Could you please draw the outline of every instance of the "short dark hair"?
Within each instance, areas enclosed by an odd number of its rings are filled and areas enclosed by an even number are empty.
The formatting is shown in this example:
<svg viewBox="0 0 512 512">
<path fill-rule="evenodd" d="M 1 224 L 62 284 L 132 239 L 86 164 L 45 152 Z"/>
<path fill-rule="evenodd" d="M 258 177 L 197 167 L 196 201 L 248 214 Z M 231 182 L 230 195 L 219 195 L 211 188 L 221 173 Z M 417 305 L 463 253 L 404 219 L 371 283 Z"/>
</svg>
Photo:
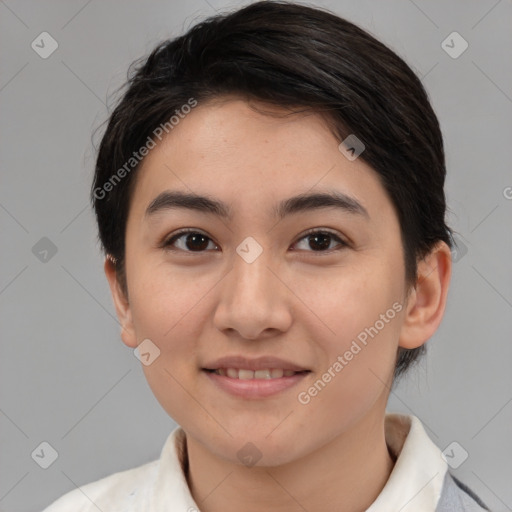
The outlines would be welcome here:
<svg viewBox="0 0 512 512">
<path fill-rule="evenodd" d="M 305 108 L 326 116 L 334 135 L 341 140 L 354 133 L 366 146 L 360 157 L 376 171 L 396 210 L 400 222 L 407 285 L 412 286 L 417 278 L 417 260 L 427 255 L 437 242 L 444 241 L 452 248 L 452 232 L 445 222 L 446 201 L 443 187 L 446 173 L 442 134 L 437 119 L 421 81 L 401 58 L 367 32 L 348 21 L 326 10 L 282 1 L 260 1 L 230 13 L 213 16 L 195 25 L 182 36 L 162 42 L 149 55 L 131 64 L 122 97 L 110 117 L 99 147 L 91 197 L 99 228 L 99 238 L 105 254 L 115 262 L 117 275 L 127 296 L 125 269 L 125 231 L 130 202 L 133 193 L 138 161 L 132 161 L 133 169 L 125 167 L 137 150 L 145 145 L 156 127 L 164 124 L 192 98 L 199 102 L 234 94 L 245 98 L 283 107 Z M 425 350 L 423 346 L 413 349 L 398 348 L 395 379 L 413 364 Z"/>
</svg>

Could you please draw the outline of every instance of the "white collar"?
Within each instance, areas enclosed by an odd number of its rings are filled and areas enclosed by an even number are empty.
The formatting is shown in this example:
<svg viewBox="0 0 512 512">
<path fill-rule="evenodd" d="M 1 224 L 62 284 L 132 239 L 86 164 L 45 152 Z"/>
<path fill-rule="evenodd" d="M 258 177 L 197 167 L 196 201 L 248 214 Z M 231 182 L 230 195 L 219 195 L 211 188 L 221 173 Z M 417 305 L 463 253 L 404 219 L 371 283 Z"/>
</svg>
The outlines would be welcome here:
<svg viewBox="0 0 512 512">
<path fill-rule="evenodd" d="M 183 469 L 185 454 L 185 433 L 181 427 L 177 426 L 170 434 L 162 450 L 155 482 L 149 498 L 149 510 L 154 511 L 162 511 L 168 509 L 172 503 L 173 509 L 183 511 L 199 511 L 199 508 L 192 497 L 186 479 Z"/>
<path fill-rule="evenodd" d="M 444 479 L 448 467 L 439 448 L 431 441 L 418 418 L 411 416 L 392 414 L 387 414 L 385 419 L 386 441 L 390 450 L 396 457 L 395 465 L 389 478 L 378 497 L 366 512 L 382 512 L 390 510 L 404 512 L 431 512 L 435 511 L 442 491 Z"/>
<path fill-rule="evenodd" d="M 375 501 L 365 512 L 389 512 L 390 510 L 404 512 L 431 512 L 435 510 L 441 494 L 444 478 L 447 471 L 447 464 L 442 457 L 439 448 L 430 440 L 421 423 L 416 417 L 394 414 L 386 414 L 385 422 L 386 434 L 386 441 L 390 450 L 396 457 L 395 465 L 385 486 Z M 162 450 L 155 481 L 148 497 L 150 502 L 149 510 L 165 510 L 172 503 L 174 510 L 200 510 L 192 497 L 183 471 L 185 439 L 185 433 L 178 425 L 170 434 Z"/>
</svg>

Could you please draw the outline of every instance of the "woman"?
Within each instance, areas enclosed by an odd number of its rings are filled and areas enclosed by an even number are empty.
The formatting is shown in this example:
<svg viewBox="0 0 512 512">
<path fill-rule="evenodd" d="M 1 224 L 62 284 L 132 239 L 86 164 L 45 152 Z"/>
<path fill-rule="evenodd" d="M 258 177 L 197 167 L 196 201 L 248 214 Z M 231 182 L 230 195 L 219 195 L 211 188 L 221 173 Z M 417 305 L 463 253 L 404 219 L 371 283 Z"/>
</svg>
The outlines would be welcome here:
<svg viewBox="0 0 512 512">
<path fill-rule="evenodd" d="M 326 11 L 289 3 L 258 2 L 230 14 L 206 19 L 178 38 L 162 43 L 137 67 L 118 106 L 112 114 L 100 146 L 91 196 L 105 253 L 105 271 L 122 328 L 121 338 L 140 358 L 148 383 L 162 406 L 178 424 L 164 446 L 160 460 L 113 475 L 66 494 L 45 510 L 216 511 L 252 510 L 421 511 L 487 511 L 477 496 L 450 475 L 446 460 L 415 417 L 385 413 L 392 383 L 417 361 L 443 318 L 451 273 L 451 231 L 445 223 L 445 167 L 441 129 L 420 81 L 396 54 L 355 25 Z"/>
</svg>

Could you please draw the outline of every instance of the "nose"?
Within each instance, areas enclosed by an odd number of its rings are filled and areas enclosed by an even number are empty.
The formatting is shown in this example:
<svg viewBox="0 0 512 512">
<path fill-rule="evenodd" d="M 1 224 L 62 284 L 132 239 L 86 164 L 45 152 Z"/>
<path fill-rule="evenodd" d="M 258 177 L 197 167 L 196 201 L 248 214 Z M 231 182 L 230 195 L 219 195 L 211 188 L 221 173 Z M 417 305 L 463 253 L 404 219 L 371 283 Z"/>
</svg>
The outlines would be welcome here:
<svg viewBox="0 0 512 512">
<path fill-rule="evenodd" d="M 251 264 L 235 253 L 233 267 L 219 284 L 219 299 L 214 318 L 215 328 L 225 332 L 237 332 L 241 338 L 248 340 L 262 339 L 270 337 L 289 329 L 292 321 L 292 293 L 283 281 L 283 276 L 279 276 L 279 271 L 272 268 L 269 252 L 264 250 Z"/>
</svg>

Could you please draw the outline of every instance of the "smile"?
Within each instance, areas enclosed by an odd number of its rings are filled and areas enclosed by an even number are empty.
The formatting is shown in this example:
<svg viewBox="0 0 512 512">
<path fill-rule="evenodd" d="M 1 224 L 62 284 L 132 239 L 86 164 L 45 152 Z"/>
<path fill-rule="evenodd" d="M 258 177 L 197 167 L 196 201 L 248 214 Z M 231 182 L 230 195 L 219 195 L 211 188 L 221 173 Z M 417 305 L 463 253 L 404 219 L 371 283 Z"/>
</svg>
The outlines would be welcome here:
<svg viewBox="0 0 512 512">
<path fill-rule="evenodd" d="M 285 370 L 280 368 L 264 369 L 254 371 L 249 369 L 227 368 L 221 368 L 214 370 L 208 370 L 220 375 L 236 379 L 248 380 L 255 379 L 271 379 L 294 376 L 297 373 L 305 373 L 303 372 L 298 372 L 291 370 Z"/>
<path fill-rule="evenodd" d="M 310 371 L 300 371 L 286 370 L 273 368 L 273 369 L 252 370 L 229 368 L 221 368 L 214 370 L 203 369 L 203 373 L 217 388 L 234 396 L 246 399 L 260 399 L 274 395 L 289 389 L 298 384 Z"/>
</svg>

